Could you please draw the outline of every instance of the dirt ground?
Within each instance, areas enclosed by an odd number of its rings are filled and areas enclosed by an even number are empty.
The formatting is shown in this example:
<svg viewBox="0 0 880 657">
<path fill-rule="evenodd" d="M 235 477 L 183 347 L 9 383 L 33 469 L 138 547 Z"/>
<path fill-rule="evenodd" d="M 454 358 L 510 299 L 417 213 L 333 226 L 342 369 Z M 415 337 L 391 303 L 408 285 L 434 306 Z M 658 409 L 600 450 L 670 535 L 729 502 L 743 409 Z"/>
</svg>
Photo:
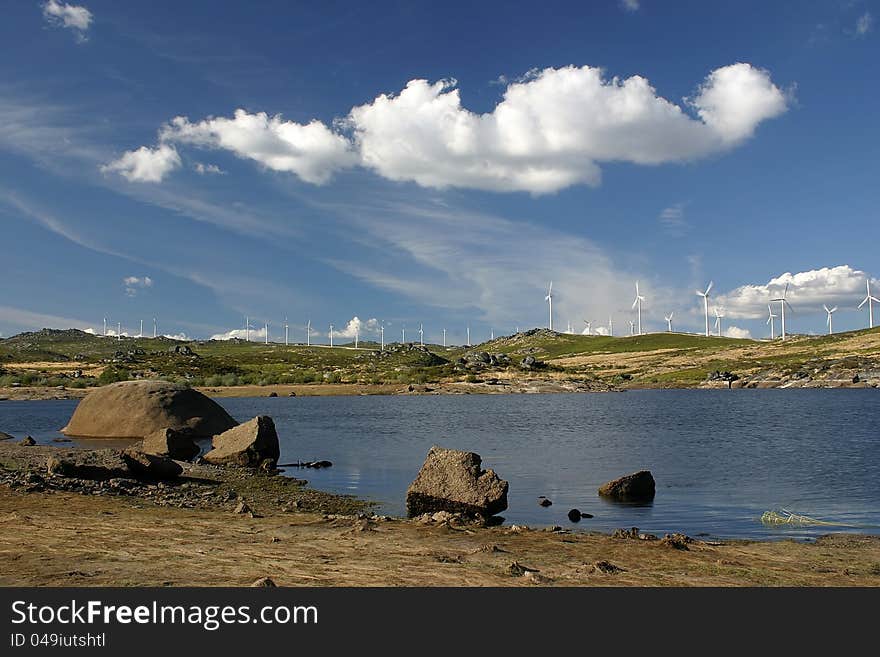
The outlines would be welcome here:
<svg viewBox="0 0 880 657">
<path fill-rule="evenodd" d="M 663 545 L 661 541 L 613 538 L 609 536 L 508 527 L 483 528 L 392 519 L 372 519 L 305 512 L 276 512 L 255 508 L 263 517 L 232 514 L 226 510 L 158 507 L 142 500 L 61 492 L 25 493 L 0 487 L 0 586 L 245 586 L 268 575 L 280 586 L 651 586 L 880 586 L 880 537 L 837 535 L 806 544 L 788 541 L 717 544 L 689 543 L 686 550 Z"/>
</svg>

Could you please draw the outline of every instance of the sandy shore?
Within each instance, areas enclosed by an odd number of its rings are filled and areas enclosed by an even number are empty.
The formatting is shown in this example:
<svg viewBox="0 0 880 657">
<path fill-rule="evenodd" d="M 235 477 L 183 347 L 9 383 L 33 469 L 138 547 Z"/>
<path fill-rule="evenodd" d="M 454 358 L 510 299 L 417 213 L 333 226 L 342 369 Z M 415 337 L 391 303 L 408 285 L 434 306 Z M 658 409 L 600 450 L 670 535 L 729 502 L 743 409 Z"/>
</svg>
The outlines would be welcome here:
<svg viewBox="0 0 880 657">
<path fill-rule="evenodd" d="M 227 468 L 187 464 L 180 482 L 161 484 L 141 482 L 133 487 L 48 477 L 43 464 L 52 447 L 21 447 L 0 442 L 0 496 L 0 585 L 75 586 L 245 586 L 263 576 L 285 586 L 743 586 L 880 586 L 880 537 L 835 534 L 806 544 L 789 541 L 713 543 L 697 541 L 673 544 L 664 541 L 525 527 L 489 527 L 455 521 L 424 522 L 376 516 L 358 500 L 315 491 L 300 481 Z M 235 513 L 242 500 L 253 512 Z M 307 477 L 307 469 L 294 474 Z"/>
</svg>

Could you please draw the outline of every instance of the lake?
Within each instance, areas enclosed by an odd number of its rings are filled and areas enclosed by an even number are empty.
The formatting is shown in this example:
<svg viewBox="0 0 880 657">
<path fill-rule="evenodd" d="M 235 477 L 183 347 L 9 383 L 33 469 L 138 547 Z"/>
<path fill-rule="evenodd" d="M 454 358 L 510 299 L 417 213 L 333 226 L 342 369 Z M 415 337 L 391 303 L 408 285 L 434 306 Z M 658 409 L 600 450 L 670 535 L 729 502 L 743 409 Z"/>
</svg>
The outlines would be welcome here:
<svg viewBox="0 0 880 657">
<path fill-rule="evenodd" d="M 592 394 L 228 398 L 217 400 L 240 422 L 262 413 L 274 418 L 281 442 L 282 461 L 331 460 L 334 466 L 323 470 L 286 469 L 288 475 L 307 479 L 315 488 L 356 495 L 379 503 L 378 512 L 403 516 L 405 492 L 432 444 L 478 452 L 488 467 L 510 482 L 509 507 L 503 515 L 507 524 L 550 525 L 604 531 L 633 526 L 652 533 L 679 531 L 695 536 L 726 538 L 808 538 L 832 531 L 880 532 L 880 391 L 874 390 L 653 390 Z M 20 437 L 29 433 L 41 443 L 50 443 L 67 420 L 78 402 L 62 401 L 0 402 L 0 429 Z M 624 505 L 600 500 L 595 491 L 604 481 L 641 469 L 651 469 L 658 485 L 654 503 L 643 506 Z M 759 518 L 764 511 L 780 508 L 853 527 L 763 526 Z M 566 517 L 571 507 L 595 515 L 573 526 Z M 540 494 L 553 500 L 547 509 L 536 504 Z"/>
</svg>

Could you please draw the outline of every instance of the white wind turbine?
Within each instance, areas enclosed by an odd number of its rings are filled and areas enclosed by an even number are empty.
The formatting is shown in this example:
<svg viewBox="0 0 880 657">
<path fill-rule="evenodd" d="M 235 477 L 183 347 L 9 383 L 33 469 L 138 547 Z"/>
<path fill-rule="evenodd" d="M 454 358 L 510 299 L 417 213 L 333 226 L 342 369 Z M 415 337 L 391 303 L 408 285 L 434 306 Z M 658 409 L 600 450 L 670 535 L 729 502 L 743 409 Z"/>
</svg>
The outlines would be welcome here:
<svg viewBox="0 0 880 657">
<path fill-rule="evenodd" d="M 384 351 L 384 332 L 385 328 L 384 325 L 380 325 L 380 350 Z"/>
<path fill-rule="evenodd" d="M 641 314 L 641 302 L 645 300 L 644 296 L 640 295 L 639 288 L 639 284 L 637 280 L 635 284 L 636 292 L 636 296 L 634 301 L 632 305 L 632 309 L 637 309 L 638 329 L 638 335 L 642 335 Z"/>
<path fill-rule="evenodd" d="M 355 336 L 354 340 L 355 344 L 355 348 L 357 349 L 359 345 L 359 327 L 355 326 Z"/>
<path fill-rule="evenodd" d="M 285 317 L 284 327 L 285 337 L 285 346 L 289 346 L 289 328 L 288 319 L 289 318 Z"/>
<path fill-rule="evenodd" d="M 723 313 L 724 308 L 714 307 L 714 315 L 716 319 L 715 323 L 716 335 L 721 338 L 721 319 L 725 316 Z"/>
<path fill-rule="evenodd" d="M 771 340 L 775 340 L 775 326 L 774 319 L 779 316 L 772 314 L 772 309 L 770 304 L 768 304 L 768 318 L 766 324 L 769 324 L 771 328 Z"/>
<path fill-rule="evenodd" d="M 107 337 L 107 319 L 105 316 L 103 319 L 103 337 Z"/>
<path fill-rule="evenodd" d="M 470 327 L 468 326 L 466 330 L 467 337 L 466 342 L 466 346 L 470 347 L 471 346 L 470 333 Z"/>
<path fill-rule="evenodd" d="M 118 340 L 121 340 L 122 338 L 121 326 L 121 322 L 118 322 L 117 337 Z"/>
<path fill-rule="evenodd" d="M 552 281 L 550 281 L 548 293 L 545 298 L 549 305 L 549 330 L 553 331 L 553 322 L 552 299 Z"/>
<path fill-rule="evenodd" d="M 783 342 L 786 337 L 785 312 L 786 305 L 790 310 L 792 309 L 786 298 L 787 291 L 789 287 L 789 283 L 786 283 L 782 296 L 771 300 L 771 302 L 779 302 L 781 307 L 781 338 Z"/>
<path fill-rule="evenodd" d="M 402 329 L 402 344 L 404 344 L 406 342 L 405 337 L 405 326 L 403 326 Z"/>
<path fill-rule="evenodd" d="M 153 317 L 153 338 L 155 339 L 157 336 L 157 318 Z"/>
<path fill-rule="evenodd" d="M 633 320 L 629 320 L 630 327 L 631 331 L 630 332 L 630 336 L 636 335 L 635 334 L 635 323 Z"/>
<path fill-rule="evenodd" d="M 823 303 L 823 307 L 827 314 L 827 321 L 828 331 L 829 335 L 833 333 L 832 320 L 832 316 L 834 312 L 839 308 L 836 306 L 830 309 Z"/>
<path fill-rule="evenodd" d="M 443 347 L 445 348 L 447 346 L 446 339 L 447 330 L 444 327 L 443 332 Z"/>
<path fill-rule="evenodd" d="M 267 321 L 265 324 L 265 344 L 268 345 L 269 343 L 269 324 Z"/>
<path fill-rule="evenodd" d="M 310 342 L 311 324 L 311 320 L 309 319 L 307 323 L 307 346 L 310 346 Z"/>
<path fill-rule="evenodd" d="M 421 323 L 420 322 L 419 332 L 420 342 L 420 346 L 424 346 L 424 342 L 423 338 L 424 338 L 423 324 Z"/>
<path fill-rule="evenodd" d="M 143 337 L 143 321 L 141 318 L 140 323 L 140 329 L 138 337 L 141 338 Z"/>
<path fill-rule="evenodd" d="M 250 317 L 246 316 L 245 328 L 246 334 L 246 341 L 249 342 L 250 340 L 250 327 L 249 318 Z"/>
<path fill-rule="evenodd" d="M 873 302 L 880 303 L 880 299 L 875 298 L 871 295 L 870 286 L 870 277 L 866 281 L 867 295 L 863 301 L 859 304 L 858 309 L 861 309 L 867 302 L 869 311 L 869 328 L 873 328 Z"/>
<path fill-rule="evenodd" d="M 330 347 L 333 347 L 333 326 L 332 322 L 329 326 L 329 337 Z"/>
<path fill-rule="evenodd" d="M 609 336 L 613 337 L 613 320 L 612 316 L 609 316 Z"/>
<path fill-rule="evenodd" d="M 668 332 L 672 333 L 672 319 L 674 315 L 674 311 L 667 316 L 664 316 L 665 321 L 667 322 L 668 328 Z"/>
<path fill-rule="evenodd" d="M 704 303 L 705 327 L 705 334 L 707 338 L 710 335 L 709 330 L 709 312 L 708 307 L 709 293 L 714 283 L 710 281 L 704 293 L 698 290 L 697 289 L 696 295 L 703 297 Z"/>
<path fill-rule="evenodd" d="M 585 329 L 584 334 L 588 335 L 592 335 L 592 321 L 587 321 L 589 320 L 584 319 Z"/>
</svg>

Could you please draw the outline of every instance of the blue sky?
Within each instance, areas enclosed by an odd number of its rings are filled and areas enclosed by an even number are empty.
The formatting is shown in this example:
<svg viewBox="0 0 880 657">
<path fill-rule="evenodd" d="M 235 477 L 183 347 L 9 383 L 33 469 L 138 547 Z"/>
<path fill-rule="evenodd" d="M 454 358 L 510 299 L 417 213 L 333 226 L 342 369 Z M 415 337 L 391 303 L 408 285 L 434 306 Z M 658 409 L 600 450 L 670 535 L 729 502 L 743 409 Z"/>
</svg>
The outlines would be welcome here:
<svg viewBox="0 0 880 657">
<path fill-rule="evenodd" d="M 310 318 L 317 343 L 359 317 L 363 337 L 380 321 L 391 338 L 424 324 L 426 339 L 461 342 L 470 324 L 473 340 L 547 323 L 546 286 L 554 280 L 554 329 L 583 331 L 585 321 L 626 334 L 637 278 L 644 296 L 644 330 L 662 330 L 671 311 L 676 330 L 701 330 L 703 304 L 693 291 L 714 280 L 712 307 L 723 307 L 722 329 L 736 335 L 766 336 L 767 301 L 790 283 L 789 331 L 823 332 L 824 304 L 840 306 L 833 321 L 837 330 L 867 326 L 867 312 L 855 310 L 865 293 L 866 275 L 878 275 L 878 32 L 879 5 L 874 1 L 773 3 L 638 2 L 534 3 L 299 3 L 48 1 L 4 3 L 0 32 L 7 56 L 0 60 L 0 233 L 4 261 L 0 316 L 1 335 L 48 326 L 101 329 L 103 317 L 132 334 L 157 315 L 161 333 L 203 338 L 242 328 L 246 314 L 278 340 L 285 316 L 297 341 Z"/>
</svg>

